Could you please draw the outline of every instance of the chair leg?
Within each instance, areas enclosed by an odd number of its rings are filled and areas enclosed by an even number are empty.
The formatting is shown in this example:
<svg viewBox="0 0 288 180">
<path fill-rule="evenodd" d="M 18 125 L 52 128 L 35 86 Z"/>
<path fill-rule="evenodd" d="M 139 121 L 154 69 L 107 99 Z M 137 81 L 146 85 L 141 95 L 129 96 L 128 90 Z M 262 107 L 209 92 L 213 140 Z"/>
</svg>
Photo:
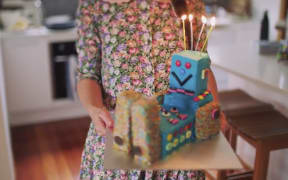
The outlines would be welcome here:
<svg viewBox="0 0 288 180">
<path fill-rule="evenodd" d="M 217 172 L 217 176 L 216 180 L 226 180 L 226 171 L 224 170 L 220 170 L 218 171 Z"/>
<path fill-rule="evenodd" d="M 236 152 L 237 144 L 237 133 L 235 132 L 236 131 L 231 128 L 230 138 L 230 142 L 231 146 L 234 151 L 235 152 Z"/>
<path fill-rule="evenodd" d="M 256 145 L 256 156 L 254 166 L 254 172 L 253 179 L 256 180 L 266 180 L 267 176 L 268 166 L 269 162 L 269 158 L 270 152 L 265 145 L 259 143 L 259 144 Z"/>
</svg>

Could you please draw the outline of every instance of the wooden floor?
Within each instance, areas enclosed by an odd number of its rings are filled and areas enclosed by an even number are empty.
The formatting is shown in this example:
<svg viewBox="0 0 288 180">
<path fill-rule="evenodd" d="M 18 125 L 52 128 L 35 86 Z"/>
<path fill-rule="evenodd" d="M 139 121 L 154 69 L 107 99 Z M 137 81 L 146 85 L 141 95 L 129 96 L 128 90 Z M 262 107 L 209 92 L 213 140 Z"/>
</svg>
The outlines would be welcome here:
<svg viewBox="0 0 288 180">
<path fill-rule="evenodd" d="M 15 164 L 15 168 L 17 180 L 69 180 L 76 179 L 79 175 L 79 170 L 81 155 L 83 148 L 90 121 L 89 118 L 83 118 L 79 119 L 69 120 L 47 123 L 45 124 L 16 127 L 11 128 L 12 141 Z"/>
</svg>

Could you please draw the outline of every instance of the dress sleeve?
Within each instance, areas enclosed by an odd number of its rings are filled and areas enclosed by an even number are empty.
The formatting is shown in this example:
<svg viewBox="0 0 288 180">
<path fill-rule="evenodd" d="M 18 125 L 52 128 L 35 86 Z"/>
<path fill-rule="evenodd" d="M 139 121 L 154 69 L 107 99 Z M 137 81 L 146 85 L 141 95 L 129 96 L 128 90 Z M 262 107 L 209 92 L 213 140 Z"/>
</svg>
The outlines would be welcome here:
<svg viewBox="0 0 288 180">
<path fill-rule="evenodd" d="M 78 35 L 76 43 L 76 47 L 78 55 L 78 65 L 77 69 L 78 75 L 78 79 L 88 78 L 96 80 L 100 85 L 101 81 L 101 43 L 98 32 L 97 28 L 95 8 L 95 1 L 89 0 L 80 0 L 77 12 L 76 24 L 77 28 L 77 33 Z"/>
</svg>

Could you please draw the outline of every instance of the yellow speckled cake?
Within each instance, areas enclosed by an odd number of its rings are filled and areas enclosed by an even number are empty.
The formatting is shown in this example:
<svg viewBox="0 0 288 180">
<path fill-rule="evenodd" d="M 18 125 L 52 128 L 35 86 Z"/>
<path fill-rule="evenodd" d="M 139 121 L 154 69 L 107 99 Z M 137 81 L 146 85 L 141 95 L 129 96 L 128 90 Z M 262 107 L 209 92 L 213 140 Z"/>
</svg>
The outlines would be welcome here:
<svg viewBox="0 0 288 180">
<path fill-rule="evenodd" d="M 158 145 L 161 144 L 160 123 L 160 118 L 159 114 L 160 110 L 160 106 L 156 98 L 149 98 L 143 97 L 136 101 L 132 107 L 132 119 L 131 123 L 132 127 L 132 139 L 134 159 L 137 163 L 140 163 L 149 165 L 156 161 L 160 159 L 161 155 L 161 150 Z"/>
<path fill-rule="evenodd" d="M 133 91 L 125 91 L 119 95 L 117 99 L 117 103 L 115 111 L 115 116 L 114 129 L 113 134 L 115 143 L 113 144 L 114 148 L 122 151 L 127 153 L 128 155 L 131 151 L 131 129 L 130 131 L 131 125 L 131 107 L 134 102 L 138 100 L 141 96 L 142 95 Z"/>
</svg>

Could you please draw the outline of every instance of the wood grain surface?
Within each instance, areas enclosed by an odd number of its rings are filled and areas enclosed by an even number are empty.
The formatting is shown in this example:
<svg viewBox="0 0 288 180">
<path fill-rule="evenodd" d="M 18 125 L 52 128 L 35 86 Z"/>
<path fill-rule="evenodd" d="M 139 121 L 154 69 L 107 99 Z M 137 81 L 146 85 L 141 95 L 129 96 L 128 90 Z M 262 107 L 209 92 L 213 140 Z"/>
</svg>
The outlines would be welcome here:
<svg viewBox="0 0 288 180">
<path fill-rule="evenodd" d="M 11 128 L 12 141 L 15 165 L 16 177 L 17 180 L 68 180 L 77 179 L 79 175 L 81 156 L 89 126 L 90 120 L 88 117 L 84 118 L 60 121 L 42 124 L 16 127 Z"/>
</svg>

